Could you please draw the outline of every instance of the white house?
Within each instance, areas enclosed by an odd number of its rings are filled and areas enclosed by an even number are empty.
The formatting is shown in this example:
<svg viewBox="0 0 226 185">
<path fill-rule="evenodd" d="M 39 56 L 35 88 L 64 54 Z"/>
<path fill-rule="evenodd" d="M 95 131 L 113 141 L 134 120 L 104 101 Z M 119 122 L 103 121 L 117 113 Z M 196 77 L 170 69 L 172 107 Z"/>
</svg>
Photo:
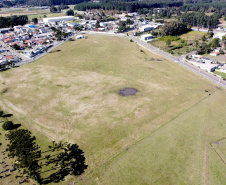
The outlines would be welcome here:
<svg viewBox="0 0 226 185">
<path fill-rule="evenodd" d="M 64 16 L 60 17 L 57 17 L 43 18 L 43 22 L 46 23 L 54 22 L 67 21 L 73 20 L 76 18 L 73 16 Z"/>
</svg>

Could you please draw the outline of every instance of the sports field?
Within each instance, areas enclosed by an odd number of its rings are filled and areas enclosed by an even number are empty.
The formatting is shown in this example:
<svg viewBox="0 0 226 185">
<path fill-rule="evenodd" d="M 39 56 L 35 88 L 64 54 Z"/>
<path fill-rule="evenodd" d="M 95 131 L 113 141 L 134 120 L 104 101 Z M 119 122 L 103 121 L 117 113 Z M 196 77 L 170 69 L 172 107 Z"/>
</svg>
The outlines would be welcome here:
<svg viewBox="0 0 226 185">
<path fill-rule="evenodd" d="M 87 39 L 68 41 L 44 57 L 32 63 L 21 67 L 8 70 L 0 73 L 0 107 L 5 111 L 13 114 L 14 122 L 21 123 L 23 128 L 28 128 L 37 138 L 40 145 L 46 147 L 52 140 L 75 143 L 85 152 L 88 168 L 81 177 L 70 177 L 58 184 L 64 185 L 73 182 L 77 184 L 206 184 L 223 184 L 226 179 L 226 166 L 212 148 L 210 142 L 218 140 L 225 136 L 226 130 L 225 122 L 226 118 L 226 95 L 225 90 L 220 89 L 207 81 L 172 62 L 162 57 L 145 50 L 127 39 L 107 36 L 96 36 L 88 35 Z M 129 96 L 120 96 L 118 91 L 126 87 L 138 89 L 137 95 Z M 15 182 L 14 178 L 9 177 L 4 179 L 5 184 L 10 181 Z"/>
</svg>

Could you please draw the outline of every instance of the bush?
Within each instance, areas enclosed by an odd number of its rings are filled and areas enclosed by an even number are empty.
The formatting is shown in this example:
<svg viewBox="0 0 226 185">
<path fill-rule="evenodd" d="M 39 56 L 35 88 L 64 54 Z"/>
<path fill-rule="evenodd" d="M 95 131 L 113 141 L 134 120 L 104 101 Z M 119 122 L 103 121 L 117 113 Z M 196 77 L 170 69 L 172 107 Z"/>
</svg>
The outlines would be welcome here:
<svg viewBox="0 0 226 185">
<path fill-rule="evenodd" d="M 13 129 L 14 125 L 12 121 L 6 121 L 2 124 L 2 128 L 5 130 L 9 130 Z"/>
<path fill-rule="evenodd" d="M 171 42 L 174 41 L 180 40 L 180 38 L 176 36 L 165 36 L 160 38 L 161 41 L 165 41 L 170 40 Z"/>
<path fill-rule="evenodd" d="M 130 42 L 133 42 L 132 38 L 131 40 L 130 38 Z"/>
</svg>

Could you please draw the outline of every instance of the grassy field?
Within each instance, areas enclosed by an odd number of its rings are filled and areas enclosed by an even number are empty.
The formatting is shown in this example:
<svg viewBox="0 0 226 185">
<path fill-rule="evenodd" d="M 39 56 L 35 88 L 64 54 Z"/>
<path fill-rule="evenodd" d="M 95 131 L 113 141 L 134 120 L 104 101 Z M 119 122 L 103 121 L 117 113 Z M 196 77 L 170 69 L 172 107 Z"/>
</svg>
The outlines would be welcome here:
<svg viewBox="0 0 226 185">
<path fill-rule="evenodd" d="M 220 76 L 221 76 L 221 77 L 226 79 L 226 73 L 221 72 L 217 71 L 214 71 L 214 74 L 216 74 Z"/>
<path fill-rule="evenodd" d="M 0 16 L 4 17 L 8 16 L 19 15 L 27 15 L 30 21 L 32 21 L 33 18 L 43 19 L 44 17 L 43 18 L 44 14 L 47 18 L 50 17 L 54 17 L 65 16 L 65 13 L 63 11 L 68 11 L 66 10 L 62 10 L 62 12 L 60 13 L 52 13 L 48 10 L 50 9 L 29 9 L 31 10 L 25 9 L 12 9 L 14 10 L 7 9 L 2 10 L 4 11 L 0 11 Z"/>
<path fill-rule="evenodd" d="M 87 159 L 88 168 L 84 174 L 78 178 L 70 177 L 58 184 L 64 185 L 73 182 L 79 184 L 203 184 L 207 181 L 211 184 L 222 184 L 226 177 L 226 168 L 217 155 L 209 146 L 210 141 L 222 138 L 226 130 L 225 121 L 226 117 L 224 113 L 226 102 L 226 95 L 224 90 L 220 90 L 207 81 L 170 61 L 143 49 L 126 39 L 122 38 L 103 36 L 94 36 L 88 35 L 87 39 L 72 41 L 68 41 L 59 47 L 55 51 L 32 63 L 0 73 L 1 92 L 0 107 L 6 112 L 14 114 L 12 118 L 14 122 L 22 124 L 22 128 L 29 128 L 37 138 L 39 144 L 45 148 L 52 140 L 66 142 L 77 143 L 84 152 Z M 126 87 L 132 87 L 138 89 L 138 93 L 134 96 L 123 97 L 118 94 L 119 90 Z M 8 177 L 4 179 L 3 183 L 16 182 L 13 178 Z M 205 92 L 206 88 L 209 92 Z"/>
<path fill-rule="evenodd" d="M 202 36 L 206 34 L 207 33 L 195 31 L 190 31 L 190 32 L 183 34 L 179 36 L 178 36 L 181 40 L 176 41 L 172 41 L 170 45 L 167 45 L 165 41 L 162 41 L 158 39 L 151 42 L 151 44 L 162 49 L 166 51 L 172 50 L 174 55 L 178 56 L 191 52 L 195 50 L 193 43 L 195 43 L 195 40 L 200 40 Z M 181 45 L 180 44 L 182 39 L 186 41 L 187 42 L 187 46 L 184 46 L 180 48 L 176 48 Z"/>
</svg>

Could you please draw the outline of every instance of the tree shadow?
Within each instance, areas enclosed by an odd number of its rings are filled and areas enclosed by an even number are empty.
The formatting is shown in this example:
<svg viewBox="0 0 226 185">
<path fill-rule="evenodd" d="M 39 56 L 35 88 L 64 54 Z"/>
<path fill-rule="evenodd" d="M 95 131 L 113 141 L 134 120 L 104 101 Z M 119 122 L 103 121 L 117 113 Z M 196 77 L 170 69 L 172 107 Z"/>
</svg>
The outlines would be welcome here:
<svg viewBox="0 0 226 185">
<path fill-rule="evenodd" d="M 80 175 L 87 169 L 88 165 L 85 164 L 85 159 L 84 152 L 75 144 L 68 144 L 61 147 L 63 151 L 64 152 L 59 153 L 56 155 L 50 156 L 47 162 L 47 166 L 51 164 L 55 166 L 50 169 L 51 170 L 47 170 L 48 172 L 52 170 L 56 170 L 55 172 L 51 173 L 48 177 L 44 178 L 41 178 L 39 183 L 42 184 L 46 184 L 53 183 L 51 182 L 57 183 L 61 181 L 64 181 L 64 178 L 68 175 L 73 175 L 75 176 Z M 47 171 L 43 172 L 44 173 Z"/>
<path fill-rule="evenodd" d="M 6 118 L 7 117 L 12 117 L 14 115 L 12 114 L 6 114 L 2 115 L 2 117 Z"/>
<path fill-rule="evenodd" d="M 21 125 L 22 124 L 14 124 L 11 130 L 19 128 Z"/>
<path fill-rule="evenodd" d="M 60 52 L 62 50 L 55 50 L 53 51 L 48 52 L 50 53 Z"/>
</svg>

